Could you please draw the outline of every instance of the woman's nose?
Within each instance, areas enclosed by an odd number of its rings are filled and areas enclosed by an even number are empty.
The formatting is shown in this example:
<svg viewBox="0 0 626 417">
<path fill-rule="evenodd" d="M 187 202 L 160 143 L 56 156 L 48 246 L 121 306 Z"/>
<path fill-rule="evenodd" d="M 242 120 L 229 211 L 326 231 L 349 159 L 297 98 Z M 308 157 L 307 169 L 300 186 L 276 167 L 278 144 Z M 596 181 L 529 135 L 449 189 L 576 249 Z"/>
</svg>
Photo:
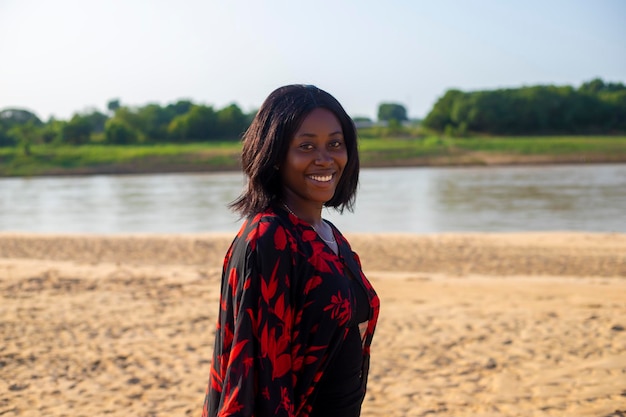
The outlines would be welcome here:
<svg viewBox="0 0 626 417">
<path fill-rule="evenodd" d="M 315 162 L 320 165 L 326 165 L 331 164 L 333 160 L 330 154 L 327 150 L 319 150 L 317 154 Z"/>
</svg>

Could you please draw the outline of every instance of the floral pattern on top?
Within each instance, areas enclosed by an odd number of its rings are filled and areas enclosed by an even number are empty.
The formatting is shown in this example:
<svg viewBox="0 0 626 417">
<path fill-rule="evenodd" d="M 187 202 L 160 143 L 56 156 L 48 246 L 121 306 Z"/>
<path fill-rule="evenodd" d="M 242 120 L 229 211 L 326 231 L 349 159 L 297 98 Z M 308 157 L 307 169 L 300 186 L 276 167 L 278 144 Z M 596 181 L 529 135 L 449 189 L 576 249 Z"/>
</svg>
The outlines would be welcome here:
<svg viewBox="0 0 626 417">
<path fill-rule="evenodd" d="M 331 224 L 339 249 L 337 255 L 323 242 L 309 224 L 278 206 L 272 206 L 265 211 L 246 219 L 227 252 L 224 260 L 219 313 L 209 380 L 202 413 L 203 417 L 251 416 L 260 417 L 278 416 L 305 417 L 311 413 L 317 385 L 324 373 L 329 362 L 345 340 L 349 327 L 355 325 L 355 298 L 350 289 L 349 279 L 357 279 L 364 288 L 369 300 L 369 318 L 363 335 L 362 352 L 363 358 L 362 389 L 364 395 L 367 379 L 371 343 L 379 312 L 379 298 L 361 270 L 360 260 L 342 234 Z"/>
</svg>

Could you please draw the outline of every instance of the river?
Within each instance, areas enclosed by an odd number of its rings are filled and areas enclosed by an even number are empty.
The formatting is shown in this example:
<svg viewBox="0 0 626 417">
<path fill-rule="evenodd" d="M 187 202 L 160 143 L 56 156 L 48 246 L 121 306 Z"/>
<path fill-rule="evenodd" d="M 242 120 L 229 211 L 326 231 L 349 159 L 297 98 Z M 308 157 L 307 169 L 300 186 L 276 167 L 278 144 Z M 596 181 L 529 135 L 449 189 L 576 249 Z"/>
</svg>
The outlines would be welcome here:
<svg viewBox="0 0 626 417">
<path fill-rule="evenodd" d="M 447 232 L 581 231 L 626 233 L 626 164 L 562 165 L 445 168 L 392 168 L 362 169 L 355 213 L 325 212 L 325 217 L 334 222 L 343 232 L 404 232 L 421 234 Z M 241 172 L 224 173 L 65 177 L 0 178 L 0 231 L 59 233 L 174 233 L 235 232 L 239 226 L 239 219 L 225 207 L 238 195 L 244 183 Z"/>
</svg>

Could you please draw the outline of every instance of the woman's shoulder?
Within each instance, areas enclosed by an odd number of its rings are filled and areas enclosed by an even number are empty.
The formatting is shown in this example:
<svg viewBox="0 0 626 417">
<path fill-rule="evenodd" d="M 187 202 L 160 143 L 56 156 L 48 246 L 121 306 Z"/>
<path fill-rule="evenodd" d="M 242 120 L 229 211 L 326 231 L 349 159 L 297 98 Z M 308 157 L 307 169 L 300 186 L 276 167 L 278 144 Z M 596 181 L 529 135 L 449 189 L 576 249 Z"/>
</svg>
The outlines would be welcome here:
<svg viewBox="0 0 626 417">
<path fill-rule="evenodd" d="M 248 216 L 244 221 L 237 235 L 236 240 L 248 246 L 250 250 L 257 250 L 257 248 L 272 247 L 279 249 L 285 245 L 281 242 L 286 241 L 288 236 L 292 233 L 289 221 L 284 214 L 271 207 L 269 207 L 261 212 Z"/>
</svg>

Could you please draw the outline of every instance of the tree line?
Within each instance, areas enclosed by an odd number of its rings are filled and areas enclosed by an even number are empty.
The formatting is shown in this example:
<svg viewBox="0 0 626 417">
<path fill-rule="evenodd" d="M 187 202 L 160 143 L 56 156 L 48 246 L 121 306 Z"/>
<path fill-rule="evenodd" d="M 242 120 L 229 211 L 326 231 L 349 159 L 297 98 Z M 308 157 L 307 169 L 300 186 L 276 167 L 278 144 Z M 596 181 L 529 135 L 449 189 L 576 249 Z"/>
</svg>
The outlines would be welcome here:
<svg viewBox="0 0 626 417">
<path fill-rule="evenodd" d="M 466 92 L 454 89 L 448 90 L 436 103 L 423 121 L 424 127 L 456 136 L 464 136 L 470 133 L 477 133 L 505 135 L 586 134 L 610 134 L 626 132 L 626 86 L 621 83 L 606 83 L 600 79 L 594 79 L 576 88 L 569 86 L 537 86 L 508 89 Z"/>
<path fill-rule="evenodd" d="M 52 118 L 43 123 L 36 114 L 24 109 L 11 108 L 0 111 L 0 146 L 19 146 L 29 155 L 31 147 L 36 144 L 58 144 L 81 145 L 90 143 L 113 144 L 117 145 L 149 143 L 180 143 L 197 141 L 230 140 L 239 139 L 251 122 L 256 112 L 244 113 L 235 103 L 217 110 L 210 106 L 195 103 L 189 100 L 181 100 L 163 106 L 153 103 L 138 107 L 122 106 L 119 99 L 112 99 L 107 104 L 108 112 L 104 113 L 98 110 L 92 110 L 81 113 L 76 113 L 68 120 L 59 120 Z M 378 117 L 380 121 L 394 121 L 401 122 L 408 119 L 405 107 L 396 103 L 382 103 L 379 108 Z M 365 118 L 366 122 L 373 123 L 370 119 Z"/>
<path fill-rule="evenodd" d="M 508 135 L 582 134 L 609 134 L 626 132 L 626 87 L 621 83 L 606 83 L 600 79 L 594 79 L 576 88 L 568 86 L 541 86 L 466 92 L 454 89 L 447 91 L 435 104 L 421 124 L 425 128 L 453 136 L 464 136 L 470 133 Z M 107 102 L 107 113 L 94 110 L 74 114 L 69 120 L 50 119 L 44 123 L 33 113 L 27 110 L 11 108 L 0 111 L 0 146 L 20 146 L 28 155 L 33 144 L 61 144 L 80 145 L 90 143 L 118 144 L 161 143 L 176 143 L 230 139 L 239 139 L 250 123 L 256 112 L 244 113 L 235 103 L 220 109 L 186 100 L 179 100 L 164 106 L 153 104 L 137 107 L 123 106 L 118 98 Z M 389 129 L 401 130 L 403 122 L 408 120 L 406 108 L 399 103 L 381 103 L 378 109 L 378 121 L 387 122 Z M 374 123 L 366 118 L 354 118 L 358 122 Z"/>
<path fill-rule="evenodd" d="M 61 144 L 80 145 L 89 143 L 122 144 L 188 142 L 202 140 L 215 140 L 239 138 L 251 122 L 255 112 L 245 114 L 235 103 L 217 110 L 211 106 L 195 103 L 189 100 L 181 100 L 167 105 L 151 104 L 139 107 L 121 106 L 119 99 L 108 101 L 108 114 L 95 110 L 75 114 L 67 121 L 52 118 L 44 123 L 32 112 L 22 109 L 6 109 L 0 112 L 0 146 L 22 146 L 27 154 L 33 144 Z"/>
</svg>

